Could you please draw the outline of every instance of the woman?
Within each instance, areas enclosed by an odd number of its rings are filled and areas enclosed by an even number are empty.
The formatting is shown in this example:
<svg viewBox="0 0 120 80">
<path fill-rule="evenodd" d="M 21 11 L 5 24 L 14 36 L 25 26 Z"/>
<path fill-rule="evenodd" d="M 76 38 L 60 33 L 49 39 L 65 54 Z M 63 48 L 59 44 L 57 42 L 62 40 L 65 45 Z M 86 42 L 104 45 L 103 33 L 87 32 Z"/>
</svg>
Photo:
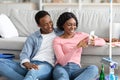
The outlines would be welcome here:
<svg viewBox="0 0 120 80">
<path fill-rule="evenodd" d="M 83 47 L 87 47 L 88 43 L 89 44 L 93 46 L 97 46 L 95 45 L 101 46 L 105 44 L 105 41 L 103 39 L 91 37 L 94 38 L 90 41 L 87 39 L 89 39 L 89 35 L 87 33 L 79 32 L 75 32 L 75 31 L 78 26 L 78 22 L 76 17 L 73 13 L 69 12 L 64 12 L 66 13 L 61 14 L 59 18 L 58 17 L 57 26 L 57 27 L 61 30 L 65 32 L 61 35 L 55 38 L 53 43 L 53 47 L 55 52 L 56 58 L 56 65 L 53 71 L 53 76 L 54 80 L 92 80 L 97 76 L 98 72 L 98 68 L 94 65 L 89 66 L 85 68 L 81 68 L 80 62 L 81 58 L 82 49 Z"/>
</svg>

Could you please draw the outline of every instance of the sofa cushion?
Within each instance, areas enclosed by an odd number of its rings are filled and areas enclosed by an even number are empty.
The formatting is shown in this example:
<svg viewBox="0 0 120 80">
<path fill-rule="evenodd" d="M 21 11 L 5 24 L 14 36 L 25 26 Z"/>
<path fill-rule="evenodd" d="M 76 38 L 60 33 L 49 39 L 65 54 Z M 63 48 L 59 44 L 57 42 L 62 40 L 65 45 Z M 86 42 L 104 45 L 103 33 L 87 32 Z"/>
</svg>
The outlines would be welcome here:
<svg viewBox="0 0 120 80">
<path fill-rule="evenodd" d="M 113 23 L 112 26 L 112 32 L 111 33 L 113 38 L 115 38 L 120 39 L 120 23 Z"/>
<path fill-rule="evenodd" d="M 119 55 L 120 57 L 120 47 L 113 47 L 112 50 L 112 55 L 114 56 L 118 56 Z"/>
<path fill-rule="evenodd" d="M 108 45 L 106 45 L 101 47 L 95 46 L 88 46 L 87 48 L 83 48 L 83 52 L 82 55 L 87 55 L 91 56 L 96 55 L 98 56 L 103 55 L 109 55 L 109 49 Z"/>
<path fill-rule="evenodd" d="M 33 10 L 19 9 L 12 9 L 10 16 L 11 21 L 13 22 L 17 29 L 19 34 L 19 36 L 29 36 L 29 35 L 39 29 L 38 28 L 38 27 L 35 21 L 35 14 L 39 11 L 37 10 Z M 51 16 L 53 20 L 54 26 L 56 26 L 56 21 L 60 14 L 62 14 L 64 12 L 69 11 L 69 9 L 62 9 L 64 10 L 59 10 L 55 11 L 55 10 L 48 11 Z"/>
<path fill-rule="evenodd" d="M 0 49 L 4 49 L 7 50 L 5 49 L 12 50 L 21 50 L 23 47 L 24 43 L 26 39 L 26 37 L 15 37 L 13 38 L 7 38 L 3 39 L 5 38 L 0 38 Z"/>
<path fill-rule="evenodd" d="M 78 25 L 77 31 L 82 31 L 88 33 L 92 32 L 90 31 L 95 31 L 95 35 L 97 35 L 99 37 L 103 37 L 104 38 L 109 37 L 109 15 L 108 17 L 109 13 L 109 9 L 107 10 L 102 9 L 104 10 L 93 10 L 95 9 L 91 10 L 89 10 L 85 9 L 87 10 L 81 9 L 83 10 L 75 9 L 73 11 L 74 13 L 77 12 L 76 15 L 78 19 L 79 22 Z"/>
<path fill-rule="evenodd" d="M 56 22 L 58 18 L 63 12 L 70 11 L 74 13 L 77 17 L 79 22 L 77 31 L 80 31 L 90 33 L 90 31 L 94 30 L 96 35 L 100 37 L 109 37 L 109 15 L 108 17 L 109 13 L 109 10 L 104 11 L 103 9 L 103 12 L 102 12 L 98 10 L 87 10 L 71 9 L 65 9 L 61 10 L 48 10 L 48 11 L 50 14 L 53 20 L 54 26 L 55 28 L 56 26 Z M 35 13 L 37 12 L 36 10 L 32 10 L 31 12 L 31 10 L 19 9 L 15 9 L 11 12 L 10 17 L 11 19 L 15 25 L 18 30 L 18 31 L 21 37 L 22 36 L 27 36 L 31 33 L 35 31 L 37 27 L 36 23 L 34 19 Z M 103 33 L 105 34 L 102 34 Z"/>
<path fill-rule="evenodd" d="M 51 10 L 48 10 L 48 14 L 49 13 L 51 17 L 55 28 L 56 28 L 56 22 L 58 18 L 62 13 L 71 11 L 71 9 L 66 8 L 64 9 Z"/>
<path fill-rule="evenodd" d="M 87 56 L 109 56 L 110 48 L 109 50 L 109 45 L 107 43 L 106 45 L 101 47 L 93 46 L 88 46 L 87 48 L 83 48 L 83 52 L 82 55 Z M 120 55 L 120 47 L 112 47 L 112 55 L 116 56 L 119 55 Z"/>
<path fill-rule="evenodd" d="M 0 17 L 0 33 L 1 37 L 5 38 L 18 37 L 18 31 L 17 30 L 11 21 L 8 17 L 9 16 L 4 15 L 6 14 L 1 14 Z"/>
<path fill-rule="evenodd" d="M 109 8 L 108 10 L 104 9 L 102 11 L 100 10 L 93 10 L 95 9 L 91 10 L 77 9 L 64 9 L 62 10 L 48 10 L 48 11 L 50 14 L 53 20 L 54 26 L 56 26 L 56 22 L 58 18 L 62 13 L 67 11 L 70 12 L 74 13 L 76 16 L 78 20 L 78 26 L 77 31 L 82 32 L 90 33 L 91 31 L 95 31 L 95 35 L 97 35 L 99 37 L 105 37 L 103 38 L 109 37 L 109 15 L 108 17 L 109 13 Z"/>
<path fill-rule="evenodd" d="M 38 30 L 38 27 L 35 21 L 35 18 L 34 18 L 37 11 L 36 10 L 32 10 L 20 9 L 14 9 L 11 11 L 10 18 L 11 20 L 16 27 L 18 31 L 19 35 L 20 36 L 24 37 L 22 36 L 28 36 L 35 31 Z"/>
</svg>

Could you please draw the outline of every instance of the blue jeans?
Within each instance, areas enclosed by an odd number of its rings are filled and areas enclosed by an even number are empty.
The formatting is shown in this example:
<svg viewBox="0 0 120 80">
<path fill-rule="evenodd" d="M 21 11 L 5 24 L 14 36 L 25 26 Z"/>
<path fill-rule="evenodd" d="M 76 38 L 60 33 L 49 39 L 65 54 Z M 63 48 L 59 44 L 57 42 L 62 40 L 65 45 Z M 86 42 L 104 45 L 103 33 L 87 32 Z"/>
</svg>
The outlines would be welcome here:
<svg viewBox="0 0 120 80">
<path fill-rule="evenodd" d="M 70 63 L 66 64 L 68 65 L 62 66 L 58 64 L 56 65 L 53 71 L 53 76 L 54 80 L 93 80 L 98 74 L 98 68 L 94 65 L 89 66 L 85 68 L 79 68 L 81 67 L 77 64 L 73 63 Z"/>
<path fill-rule="evenodd" d="M 32 61 L 32 63 L 37 64 L 39 67 L 39 69 L 37 70 L 32 69 L 30 70 L 25 69 L 20 66 L 20 63 L 12 60 L 6 59 L 0 59 L 0 75 L 4 76 L 8 78 L 8 80 L 37 80 L 35 79 L 44 80 L 49 80 L 51 77 L 51 72 L 53 68 L 49 63 L 45 62 L 36 61 Z"/>
</svg>

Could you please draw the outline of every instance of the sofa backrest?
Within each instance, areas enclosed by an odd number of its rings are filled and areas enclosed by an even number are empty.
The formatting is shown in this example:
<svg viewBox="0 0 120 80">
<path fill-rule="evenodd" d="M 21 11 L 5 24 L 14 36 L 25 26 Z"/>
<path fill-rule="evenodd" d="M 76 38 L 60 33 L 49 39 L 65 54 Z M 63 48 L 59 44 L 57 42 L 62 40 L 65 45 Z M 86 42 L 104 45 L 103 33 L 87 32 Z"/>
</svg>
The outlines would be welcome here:
<svg viewBox="0 0 120 80">
<path fill-rule="evenodd" d="M 77 17 L 78 21 L 78 27 L 77 31 L 80 31 L 89 33 L 94 30 L 96 35 L 100 37 L 109 37 L 109 33 L 110 21 L 110 14 L 109 9 L 103 9 L 99 10 L 93 9 L 86 9 L 82 10 L 78 9 L 66 9 L 62 10 L 48 10 L 48 11 L 50 14 L 53 20 L 54 26 L 55 28 L 56 26 L 56 22 L 60 14 L 62 14 L 64 12 L 70 11 L 74 13 Z M 35 15 L 38 11 L 39 10 L 34 10 L 18 9 L 12 9 L 10 12 L 9 16 L 11 20 L 16 27 L 19 33 L 19 36 L 28 36 L 35 31 L 38 30 L 37 24 L 36 23 L 34 19 Z M 119 13 L 119 11 L 118 13 L 116 9 L 115 12 L 114 11 L 113 16 L 114 22 L 119 22 L 120 20 L 119 21 L 117 20 L 119 16 L 118 17 Z"/>
<path fill-rule="evenodd" d="M 109 37 L 109 13 L 108 9 L 107 11 L 103 10 L 105 11 L 89 10 L 84 10 L 74 9 L 72 10 L 66 9 L 62 10 L 50 10 L 48 11 L 50 14 L 53 20 L 54 26 L 55 28 L 56 26 L 56 22 L 60 14 L 62 14 L 64 12 L 70 11 L 74 13 L 77 17 L 78 21 L 78 27 L 77 31 L 80 31 L 90 33 L 90 31 L 94 30 L 96 35 L 100 37 Z M 19 33 L 19 36 L 29 36 L 29 34 L 30 34 L 37 30 L 38 28 L 36 23 L 34 19 L 35 15 L 38 11 L 39 10 L 34 10 L 18 9 L 13 9 L 15 10 L 11 10 L 11 12 L 10 16 L 9 16 L 13 23 L 16 27 Z"/>
<path fill-rule="evenodd" d="M 93 8 L 79 9 L 71 9 L 55 10 L 48 10 L 48 11 L 50 14 L 53 20 L 54 26 L 55 28 L 56 26 L 56 22 L 60 14 L 62 14 L 64 12 L 70 11 L 74 13 L 77 17 L 78 21 L 78 27 L 77 31 L 80 31 L 90 33 L 90 31 L 94 30 L 96 35 L 100 37 L 109 37 L 110 18 L 110 10 L 108 6 L 107 8 L 101 7 L 95 8 L 91 7 Z M 39 10 L 28 9 L 30 10 L 26 9 L 20 8 L 13 9 L 12 7 L 10 8 L 5 8 L 5 6 L 3 5 L 0 5 L 0 13 L 5 13 L 11 20 L 16 27 L 18 31 L 20 37 L 21 36 L 28 36 L 35 31 L 38 30 L 37 24 L 36 23 L 34 19 L 35 15 L 38 11 Z M 120 18 L 119 20 L 120 16 L 119 7 L 117 7 L 117 6 L 113 8 L 113 20 L 114 24 L 115 22 L 120 23 Z M 2 8 L 2 6 L 4 6 L 5 9 Z M 12 6 L 14 7 L 13 4 Z"/>
<path fill-rule="evenodd" d="M 9 16 L 11 20 L 15 26 L 18 31 L 19 35 L 19 36 L 26 37 L 24 36 L 29 36 L 29 35 L 39 29 L 38 28 L 38 27 L 35 21 L 34 17 L 37 12 L 36 10 L 32 10 L 20 9 L 13 9 L 12 11 L 11 9 L 11 13 L 10 16 Z"/>
<path fill-rule="evenodd" d="M 55 10 L 47 11 L 51 14 L 54 24 L 55 22 L 54 26 L 56 26 L 56 22 L 60 14 L 62 14 L 64 12 L 69 11 L 73 13 L 77 16 L 78 22 L 78 27 L 77 31 L 80 31 L 88 33 L 91 33 L 89 32 L 94 30 L 96 35 L 102 37 L 106 37 L 104 38 L 109 37 L 109 10 L 102 10 L 104 11 L 96 10 L 86 10 L 74 9 L 68 10 L 70 9 L 66 9 L 64 10 Z"/>
</svg>

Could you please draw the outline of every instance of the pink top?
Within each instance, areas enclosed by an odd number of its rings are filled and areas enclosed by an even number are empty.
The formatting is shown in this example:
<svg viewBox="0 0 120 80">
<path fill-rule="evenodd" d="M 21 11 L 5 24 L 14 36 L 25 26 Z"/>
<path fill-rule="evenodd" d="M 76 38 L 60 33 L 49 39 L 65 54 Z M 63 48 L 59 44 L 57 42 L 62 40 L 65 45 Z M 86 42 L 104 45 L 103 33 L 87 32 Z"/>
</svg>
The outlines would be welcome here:
<svg viewBox="0 0 120 80">
<path fill-rule="evenodd" d="M 57 59 L 56 62 L 57 63 L 61 64 L 63 66 L 67 64 L 68 62 L 72 62 L 80 65 L 81 58 L 82 48 L 78 48 L 76 47 L 79 42 L 85 38 L 89 36 L 87 33 L 80 32 L 76 32 L 74 37 L 72 38 L 66 39 L 59 37 L 57 37 L 54 39 L 53 46 L 55 53 Z M 99 38 L 98 37 L 95 41 L 95 45 L 101 46 L 105 44 L 105 41 L 103 39 Z"/>
</svg>

